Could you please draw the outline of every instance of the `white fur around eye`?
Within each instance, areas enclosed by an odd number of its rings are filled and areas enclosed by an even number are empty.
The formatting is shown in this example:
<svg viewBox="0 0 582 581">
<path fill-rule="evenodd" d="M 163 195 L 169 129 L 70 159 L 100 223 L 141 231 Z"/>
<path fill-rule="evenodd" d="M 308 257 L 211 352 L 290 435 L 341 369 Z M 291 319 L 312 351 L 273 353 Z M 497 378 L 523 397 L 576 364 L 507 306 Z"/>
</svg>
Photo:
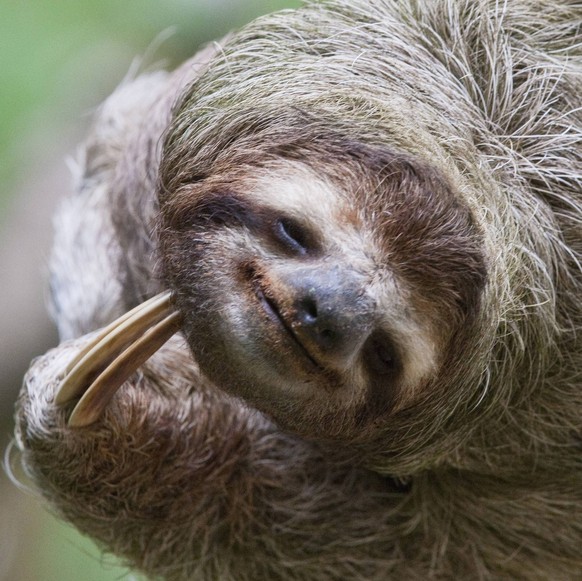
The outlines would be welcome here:
<svg viewBox="0 0 582 581">
<path fill-rule="evenodd" d="M 259 179 L 254 181 L 250 195 L 254 203 L 279 210 L 283 216 L 299 217 L 319 228 L 323 228 L 334 223 L 336 214 L 341 208 L 342 193 L 330 183 L 319 176 L 311 169 L 299 163 L 286 162 L 273 169 L 260 173 Z"/>
</svg>

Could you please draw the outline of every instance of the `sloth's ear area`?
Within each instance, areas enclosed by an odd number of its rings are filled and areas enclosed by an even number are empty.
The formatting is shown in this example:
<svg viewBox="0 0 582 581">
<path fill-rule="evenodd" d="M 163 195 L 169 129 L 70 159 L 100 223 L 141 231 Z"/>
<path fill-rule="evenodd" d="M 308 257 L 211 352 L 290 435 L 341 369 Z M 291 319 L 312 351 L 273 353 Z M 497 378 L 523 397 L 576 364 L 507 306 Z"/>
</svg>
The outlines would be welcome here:
<svg viewBox="0 0 582 581">
<path fill-rule="evenodd" d="M 106 327 L 74 357 L 65 370 L 64 377 L 55 398 L 55 403 L 61 406 L 80 397 L 68 420 L 69 427 L 80 427 L 88 425 L 98 420 L 113 396 L 125 381 L 174 334 L 179 330 L 181 316 L 172 304 L 170 292 L 166 291 L 146 301 L 116 320 Z"/>
</svg>

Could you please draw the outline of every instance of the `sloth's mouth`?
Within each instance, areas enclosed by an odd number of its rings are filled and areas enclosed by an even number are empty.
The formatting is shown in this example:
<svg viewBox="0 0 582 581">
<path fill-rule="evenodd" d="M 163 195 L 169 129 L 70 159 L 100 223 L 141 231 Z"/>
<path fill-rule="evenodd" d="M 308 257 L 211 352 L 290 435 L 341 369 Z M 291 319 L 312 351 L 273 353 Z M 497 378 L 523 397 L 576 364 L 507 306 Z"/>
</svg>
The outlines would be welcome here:
<svg viewBox="0 0 582 581">
<path fill-rule="evenodd" d="M 322 367 L 298 338 L 282 313 L 276 301 L 268 295 L 261 284 L 260 278 L 254 272 L 251 278 L 254 293 L 263 310 L 268 316 L 280 329 L 287 338 L 295 353 L 307 366 L 310 372 L 319 372 L 324 371 Z"/>
</svg>

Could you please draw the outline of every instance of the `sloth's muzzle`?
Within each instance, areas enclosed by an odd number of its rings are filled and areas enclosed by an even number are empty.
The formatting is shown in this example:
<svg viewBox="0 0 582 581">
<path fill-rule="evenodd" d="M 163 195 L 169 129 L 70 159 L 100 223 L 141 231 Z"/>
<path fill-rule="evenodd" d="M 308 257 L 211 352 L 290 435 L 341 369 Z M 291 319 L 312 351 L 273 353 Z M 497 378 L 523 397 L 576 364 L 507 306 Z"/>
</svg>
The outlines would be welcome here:
<svg viewBox="0 0 582 581">
<path fill-rule="evenodd" d="M 123 383 L 180 328 L 181 316 L 172 304 L 170 292 L 166 291 L 142 303 L 104 328 L 77 355 L 69 364 L 65 370 L 63 379 L 55 398 L 55 403 L 61 406 L 80 397 L 67 422 L 70 427 L 79 427 L 86 426 L 98 420 L 113 396 Z"/>
</svg>

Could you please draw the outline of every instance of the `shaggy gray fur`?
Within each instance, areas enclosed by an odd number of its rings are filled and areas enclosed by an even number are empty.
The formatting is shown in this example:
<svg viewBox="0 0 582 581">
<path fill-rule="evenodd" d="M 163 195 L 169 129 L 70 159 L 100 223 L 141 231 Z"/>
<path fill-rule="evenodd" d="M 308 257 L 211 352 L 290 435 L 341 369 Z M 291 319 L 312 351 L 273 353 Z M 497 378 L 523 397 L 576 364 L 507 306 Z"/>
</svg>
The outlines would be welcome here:
<svg viewBox="0 0 582 581">
<path fill-rule="evenodd" d="M 76 337 L 35 362 L 28 374 L 17 411 L 17 442 L 30 475 L 58 513 L 139 570 L 169 579 L 245 580 L 450 579 L 580 579 L 582 568 L 582 3 L 564 0 L 405 0 L 328 0 L 257 20 L 227 41 L 219 51 L 212 47 L 175 73 L 143 77 L 122 88 L 104 105 L 86 152 L 78 193 L 66 202 L 59 223 L 53 266 L 55 315 L 64 338 Z M 66 413 L 51 403 L 61 369 L 91 331 L 161 288 L 155 256 L 156 188 L 163 202 L 212 165 L 230 162 L 220 156 L 258 117 L 280 119 L 282 132 L 290 111 L 307 111 L 335 131 L 373 145 L 386 144 L 438 166 L 470 209 L 482 236 L 488 279 L 475 325 L 447 373 L 448 383 L 379 427 L 375 437 L 358 444 L 317 444 L 277 429 L 271 420 L 207 384 L 180 338 L 171 341 L 122 389 L 99 424 L 77 431 L 66 428 Z"/>
</svg>

